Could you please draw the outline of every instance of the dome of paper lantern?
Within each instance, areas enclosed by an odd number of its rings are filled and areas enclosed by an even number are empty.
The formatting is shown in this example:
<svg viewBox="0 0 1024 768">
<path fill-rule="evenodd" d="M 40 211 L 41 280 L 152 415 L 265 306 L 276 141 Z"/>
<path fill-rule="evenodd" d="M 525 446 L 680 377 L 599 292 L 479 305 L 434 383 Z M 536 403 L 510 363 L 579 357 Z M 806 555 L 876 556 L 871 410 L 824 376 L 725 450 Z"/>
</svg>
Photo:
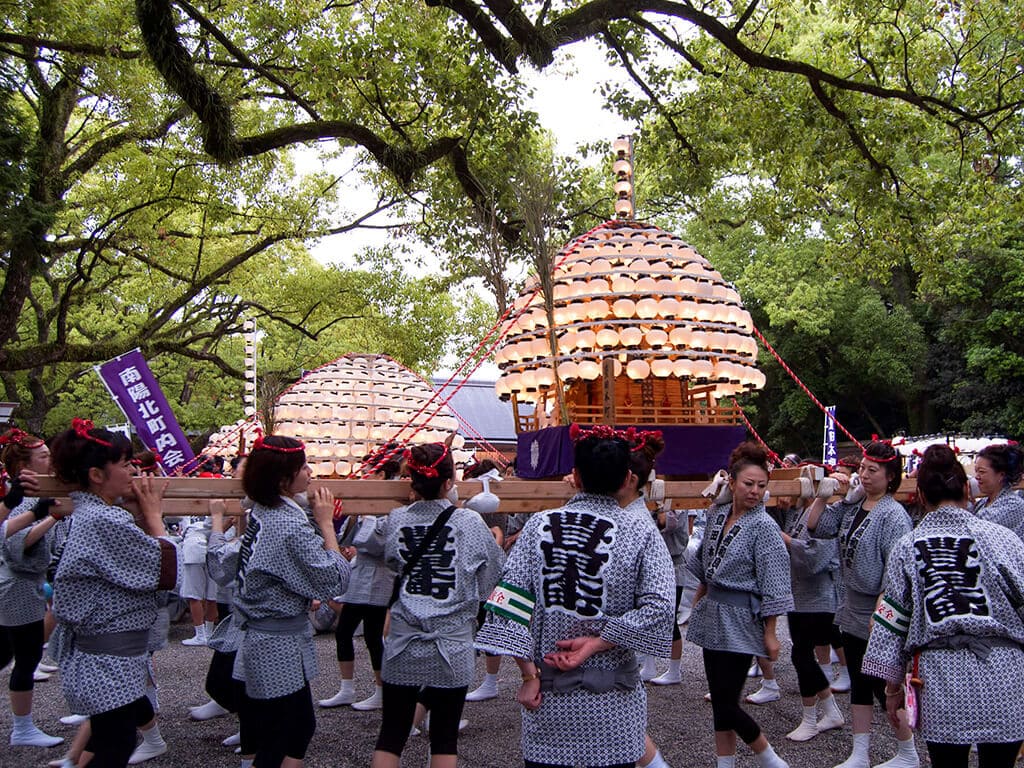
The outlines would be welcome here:
<svg viewBox="0 0 1024 768">
<path fill-rule="evenodd" d="M 504 399 L 514 396 L 518 402 L 535 403 L 551 394 L 537 384 L 537 371 L 545 370 L 544 382 L 555 376 L 573 386 L 582 386 L 604 375 L 603 360 L 611 358 L 624 381 L 690 381 L 694 386 L 711 387 L 715 399 L 763 387 L 765 378 L 757 369 L 757 346 L 749 313 L 742 305 L 738 292 L 694 249 L 672 233 L 626 217 L 607 224 L 570 243 L 555 257 L 552 275 L 553 313 L 558 318 L 556 354 L 552 355 L 541 283 L 533 278 L 513 303 L 514 310 L 523 310 L 521 319 L 513 322 L 494 358 L 502 372 L 495 390 Z"/>
<path fill-rule="evenodd" d="M 402 442 L 422 443 L 442 440 L 458 429 L 459 423 L 453 412 L 436 398 L 427 406 L 434 392 L 428 382 L 387 356 L 350 354 L 310 372 L 278 398 L 274 407 L 274 433 L 298 437 L 306 443 L 307 458 L 317 475 L 344 475 L 359 470 L 363 455 L 386 444 L 396 437 Z M 206 452 L 221 455 L 235 455 L 239 449 L 238 425 L 224 428 L 211 438 Z M 465 443 L 457 434 L 452 447 L 456 462 L 468 460 L 472 453 L 459 450 Z M 255 425 L 246 425 L 245 446 L 250 446 L 257 435 Z M 512 383 L 507 376 L 499 387 L 499 395 L 505 386 L 510 393 Z M 553 381 L 553 375 L 540 377 L 543 382 Z M 518 358 L 509 357 L 509 364 L 518 364 Z M 530 349 L 532 337 L 525 346 Z"/>
</svg>

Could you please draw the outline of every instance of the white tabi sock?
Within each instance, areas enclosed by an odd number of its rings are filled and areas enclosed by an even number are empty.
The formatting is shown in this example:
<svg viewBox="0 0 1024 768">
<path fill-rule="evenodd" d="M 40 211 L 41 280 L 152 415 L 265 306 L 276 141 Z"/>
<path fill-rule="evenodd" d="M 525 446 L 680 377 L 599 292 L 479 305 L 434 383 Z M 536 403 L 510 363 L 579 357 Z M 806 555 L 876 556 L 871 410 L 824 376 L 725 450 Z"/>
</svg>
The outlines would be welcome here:
<svg viewBox="0 0 1024 768">
<path fill-rule="evenodd" d="M 913 735 L 905 741 L 897 741 L 898 750 L 895 756 L 889 760 L 880 764 L 875 768 L 919 768 L 920 762 Z"/>
<path fill-rule="evenodd" d="M 733 755 L 717 756 L 716 761 L 716 768 L 735 768 L 736 756 L 734 753 Z"/>
<path fill-rule="evenodd" d="M 833 666 L 831 662 L 826 664 L 819 664 L 820 669 L 825 677 L 827 683 L 830 684 L 833 678 Z"/>
<path fill-rule="evenodd" d="M 777 679 L 773 679 L 763 678 L 762 681 L 761 687 L 773 690 L 779 690 L 779 685 Z"/>
<path fill-rule="evenodd" d="M 682 659 L 670 659 L 668 673 L 674 675 L 681 675 L 681 667 Z"/>
<path fill-rule="evenodd" d="M 208 640 L 212 635 L 215 629 L 216 623 L 213 621 L 205 621 L 204 623 L 206 636 Z"/>
<path fill-rule="evenodd" d="M 241 761 L 240 768 L 253 768 L 254 759 L 247 759 L 243 758 Z"/>
<path fill-rule="evenodd" d="M 771 745 L 769 744 L 762 752 L 755 754 L 755 759 L 760 768 L 788 768 L 788 764 L 781 758 L 777 755 Z"/>
<path fill-rule="evenodd" d="M 350 693 L 354 692 L 354 679 L 346 679 L 342 678 L 340 686 L 339 693 Z"/>
<path fill-rule="evenodd" d="M 155 746 L 165 743 L 161 735 L 158 722 L 154 722 L 151 728 L 147 730 L 141 730 L 143 742 Z"/>
<path fill-rule="evenodd" d="M 870 738 L 870 733 L 853 733 L 853 745 L 851 754 L 844 762 L 839 764 L 836 768 L 868 768 L 870 764 L 869 758 Z"/>
<path fill-rule="evenodd" d="M 14 715 L 12 712 L 13 724 L 13 733 L 19 733 L 32 731 L 35 728 L 31 712 L 27 715 Z"/>
</svg>

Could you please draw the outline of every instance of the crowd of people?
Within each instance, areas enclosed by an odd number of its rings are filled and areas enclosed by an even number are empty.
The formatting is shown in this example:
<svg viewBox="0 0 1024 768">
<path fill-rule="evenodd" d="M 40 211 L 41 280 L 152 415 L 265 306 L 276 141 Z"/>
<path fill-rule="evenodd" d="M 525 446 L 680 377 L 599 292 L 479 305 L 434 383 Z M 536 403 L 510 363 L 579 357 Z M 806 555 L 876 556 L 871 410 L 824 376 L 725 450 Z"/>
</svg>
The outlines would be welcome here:
<svg viewBox="0 0 1024 768">
<path fill-rule="evenodd" d="M 0 456 L 6 476 L 0 513 L 0 668 L 10 667 L 11 746 L 50 749 L 63 743 L 32 721 L 33 683 L 57 671 L 77 735 L 56 767 L 140 764 L 164 753 L 153 655 L 166 645 L 171 608 L 182 600 L 194 630 L 183 644 L 213 649 L 204 685 L 210 700 L 190 710 L 196 721 L 233 713 L 239 730 L 224 743 L 237 748 L 241 767 L 301 766 L 316 730 L 316 706 L 380 710 L 380 726 L 370 768 L 397 768 L 410 734 L 429 725 L 431 768 L 455 768 L 465 703 L 495 698 L 501 658 L 509 655 L 521 674 L 522 755 L 525 768 L 668 766 L 647 728 L 646 684 L 681 685 L 682 618 L 689 619 L 685 638 L 701 649 L 713 719 L 713 746 L 718 768 L 733 768 L 741 739 L 762 768 L 785 768 L 785 747 L 771 744 L 744 704 L 765 704 L 782 695 L 773 680 L 784 616 L 803 710 L 786 739 L 800 743 L 847 724 L 836 695 L 849 690 L 852 744 L 842 768 L 868 768 L 874 704 L 883 708 L 896 739 L 896 755 L 875 768 L 918 768 L 915 730 L 937 768 L 963 768 L 975 744 L 980 768 L 1010 768 L 1024 740 L 1024 498 L 1014 489 L 1021 479 L 1022 451 L 1016 444 L 990 445 L 975 459 L 973 479 L 947 445 L 927 448 L 916 469 L 920 515 L 917 524 L 894 496 L 903 478 L 902 460 L 890 443 L 875 440 L 844 459 L 808 495 L 772 500 L 768 492 L 774 456 L 757 443 L 742 443 L 710 486 L 708 510 L 681 510 L 653 501 L 654 466 L 665 443 L 656 431 L 574 428 L 573 497 L 558 508 L 530 514 L 504 515 L 487 483 L 501 479 L 498 467 L 483 461 L 462 475 L 484 477 L 485 491 L 460 504 L 455 464 L 448 444 L 387 445 L 365 461 L 375 477 L 409 479 L 409 503 L 381 516 L 338 515 L 331 492 L 313 485 L 302 442 L 285 436 L 261 436 L 229 469 L 245 490 L 240 517 L 214 499 L 208 515 L 181 520 L 165 517 L 156 456 L 133 450 L 129 439 L 79 419 L 48 442 L 14 428 L 0 436 Z M 314 703 L 309 682 L 317 675 L 314 631 L 334 629 L 339 683 L 337 694 Z M 361 625 L 374 685 L 366 699 L 356 692 L 355 637 Z M 38 496 L 38 476 L 52 474 L 72 488 L 69 504 Z M 485 680 L 471 692 L 478 654 L 485 654 Z M 743 699 L 746 680 L 761 674 L 762 690 Z M 219 477 L 225 468 L 209 463 L 201 474 Z M 654 659 L 669 663 L 658 676 Z"/>
</svg>

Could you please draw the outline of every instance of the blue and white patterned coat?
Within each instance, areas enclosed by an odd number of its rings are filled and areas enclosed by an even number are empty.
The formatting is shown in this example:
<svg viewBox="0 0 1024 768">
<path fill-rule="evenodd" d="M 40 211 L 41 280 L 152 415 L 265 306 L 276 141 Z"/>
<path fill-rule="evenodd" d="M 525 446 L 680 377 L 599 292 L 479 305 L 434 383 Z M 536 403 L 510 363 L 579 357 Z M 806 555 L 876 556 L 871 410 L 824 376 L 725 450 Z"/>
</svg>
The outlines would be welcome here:
<svg viewBox="0 0 1024 768">
<path fill-rule="evenodd" d="M 919 732 L 926 741 L 953 744 L 1014 742 L 1024 738 L 1024 544 L 998 524 L 978 519 L 960 507 L 945 505 L 926 515 L 916 529 L 900 538 L 891 550 L 884 588 L 885 597 L 877 610 L 863 665 L 863 672 L 895 683 L 900 682 L 914 653 L 920 651 L 919 676 L 925 682 L 920 694 Z M 987 660 L 978 657 L 968 644 L 979 641 L 992 643 Z M 926 648 L 930 643 L 949 642 L 950 637 L 968 645 L 960 648 Z"/>
<path fill-rule="evenodd" d="M 140 529 L 131 514 L 122 508 L 106 504 L 99 496 L 76 490 L 70 494 L 73 505 L 73 519 L 54 580 L 53 614 L 58 623 L 51 640 L 51 650 L 60 665 L 62 686 L 70 711 L 89 715 L 102 713 L 130 703 L 146 694 L 148 653 L 130 657 L 81 652 L 75 645 L 75 635 L 93 636 L 122 632 L 149 632 L 156 621 L 159 608 L 158 586 L 161 570 L 162 547 L 160 542 Z"/>
<path fill-rule="evenodd" d="M 385 533 L 388 519 L 383 516 L 364 516 L 354 521 L 356 527 L 352 540 L 352 546 L 357 550 L 357 555 L 352 565 L 352 571 L 347 590 L 339 599 L 342 603 L 363 605 L 386 606 L 390 597 L 395 574 L 384 561 Z"/>
<path fill-rule="evenodd" d="M 472 632 L 480 605 L 498 582 L 505 556 L 481 516 L 470 508 L 456 508 L 432 545 L 402 584 L 398 600 L 391 608 L 390 629 L 384 643 L 382 677 L 385 682 L 398 685 L 452 688 L 467 686 L 473 681 L 475 662 Z M 438 515 L 450 505 L 447 499 L 418 501 L 388 514 L 385 532 L 385 562 L 396 573 L 400 573 L 410 555 Z"/>
<path fill-rule="evenodd" d="M 974 513 L 981 519 L 990 521 L 1004 526 L 1015 532 L 1020 539 L 1024 540 L 1024 499 L 1011 488 L 1005 486 L 990 504 L 987 498 L 979 500 L 974 507 Z"/>
<path fill-rule="evenodd" d="M 813 533 L 816 538 L 838 538 L 842 587 L 840 604 L 836 614 L 836 622 L 842 631 L 863 639 L 868 639 L 870 620 L 882 588 L 889 553 L 896 542 L 912 528 L 912 522 L 904 507 L 888 494 L 880 499 L 853 531 L 853 523 L 863 503 L 851 504 L 841 501 L 826 507 Z"/>
<path fill-rule="evenodd" d="M 247 694 L 252 698 L 265 699 L 281 697 L 299 690 L 316 675 L 316 661 L 312 627 L 308 622 L 309 605 L 313 599 L 328 600 L 344 590 L 349 576 L 349 564 L 339 553 L 324 549 L 323 540 L 301 507 L 293 500 L 286 498 L 271 508 L 256 503 L 251 512 L 240 552 L 235 597 L 235 609 L 242 634 L 238 645 L 233 674 L 235 679 L 245 681 Z M 293 634 L 258 630 L 248 626 L 252 622 L 295 619 L 308 618 L 302 631 Z"/>
<path fill-rule="evenodd" d="M 726 531 L 725 526 L 732 509 L 732 503 L 714 506 L 709 510 L 703 539 L 689 566 L 690 570 L 710 591 L 723 590 L 732 593 L 746 593 L 750 598 L 745 605 L 727 603 L 705 595 L 695 605 L 690 617 L 687 639 L 705 649 L 763 656 L 768 656 L 764 641 L 764 619 L 793 611 L 789 556 L 778 525 L 761 504 L 745 513 Z"/>
<path fill-rule="evenodd" d="M 0 626 L 20 626 L 43 620 L 46 608 L 46 598 L 43 591 L 47 570 L 50 564 L 53 535 L 52 528 L 27 551 L 24 544 L 33 526 L 29 526 L 8 537 L 3 531 L 3 539 L 0 543 Z M 12 511 L 10 518 L 34 509 L 39 499 L 26 499 Z"/>
<path fill-rule="evenodd" d="M 791 578 L 794 601 L 794 613 L 835 613 L 838 605 L 838 592 L 836 583 L 839 573 L 838 545 L 835 539 L 814 538 L 806 527 L 807 509 L 795 505 L 783 514 L 783 529 L 790 537 L 789 549 L 791 568 Z"/>
<path fill-rule="evenodd" d="M 564 507 L 532 515 L 508 557 L 501 585 L 533 595 L 535 602 L 532 617 L 526 624 L 491 611 L 477 637 L 478 649 L 538 661 L 555 649 L 558 640 L 593 635 L 615 644 L 615 648 L 588 658 L 581 669 L 616 670 L 636 666 L 636 652 L 665 658 L 670 655 L 675 601 L 675 575 L 668 551 L 648 512 L 621 508 L 613 497 L 582 493 L 569 500 Z M 646 725 L 646 695 L 642 681 L 632 688 L 596 693 L 581 689 L 561 693 L 545 692 L 540 709 L 522 713 L 522 746 L 524 759 L 542 763 L 595 765 L 634 762 L 643 754 Z"/>
</svg>

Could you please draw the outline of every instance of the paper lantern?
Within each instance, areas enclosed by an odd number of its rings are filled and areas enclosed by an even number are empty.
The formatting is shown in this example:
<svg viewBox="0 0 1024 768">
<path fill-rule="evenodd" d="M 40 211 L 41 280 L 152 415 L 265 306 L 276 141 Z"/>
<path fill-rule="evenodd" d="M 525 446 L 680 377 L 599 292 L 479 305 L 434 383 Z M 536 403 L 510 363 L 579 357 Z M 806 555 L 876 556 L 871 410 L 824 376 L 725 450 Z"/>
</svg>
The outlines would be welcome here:
<svg viewBox="0 0 1024 768">
<path fill-rule="evenodd" d="M 650 363 L 650 371 L 654 376 L 662 378 L 673 375 L 674 366 L 673 361 L 667 358 L 654 358 Z"/>
<path fill-rule="evenodd" d="M 596 342 L 599 347 L 603 349 L 610 349 L 618 345 L 619 341 L 619 333 L 615 330 L 611 328 L 604 328 L 596 333 Z"/>
<path fill-rule="evenodd" d="M 601 367 L 596 361 L 590 360 L 583 360 L 578 365 L 578 372 L 581 379 L 588 380 L 596 380 L 600 375 L 601 371 Z"/>
<path fill-rule="evenodd" d="M 631 318 L 635 315 L 636 307 L 635 302 L 630 299 L 620 298 L 613 303 L 612 310 L 616 317 L 622 319 L 627 319 Z"/>
<path fill-rule="evenodd" d="M 647 378 L 651 372 L 651 368 L 647 361 L 642 359 L 634 359 L 629 361 L 626 367 L 626 373 L 628 377 L 635 380 L 639 380 Z"/>
<path fill-rule="evenodd" d="M 639 346 L 643 337 L 643 333 L 638 327 L 632 326 L 620 327 L 619 336 L 622 344 L 629 348 L 634 348 Z"/>
</svg>

